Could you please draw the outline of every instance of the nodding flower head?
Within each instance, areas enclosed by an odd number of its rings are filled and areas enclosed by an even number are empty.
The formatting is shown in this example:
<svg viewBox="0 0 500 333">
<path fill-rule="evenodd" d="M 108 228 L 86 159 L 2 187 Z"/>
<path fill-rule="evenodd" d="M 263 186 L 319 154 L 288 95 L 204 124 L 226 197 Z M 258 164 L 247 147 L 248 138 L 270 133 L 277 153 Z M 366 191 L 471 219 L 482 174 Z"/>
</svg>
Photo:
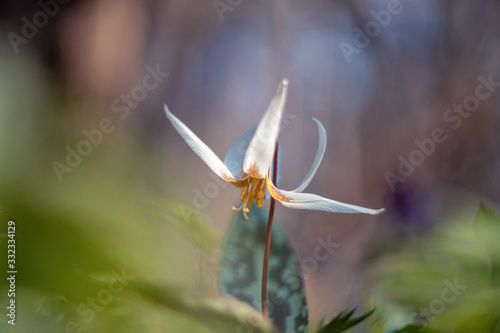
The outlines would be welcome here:
<svg viewBox="0 0 500 333">
<path fill-rule="evenodd" d="M 241 161 L 238 172 L 232 172 L 226 164 L 218 158 L 214 152 L 202 141 L 183 123 L 169 111 L 165 104 L 165 113 L 174 127 L 188 145 L 207 165 L 216 175 L 234 185 L 243 189 L 241 197 L 242 204 L 239 208 L 232 207 L 236 211 L 242 211 L 246 220 L 254 202 L 261 208 L 264 201 L 266 188 L 272 197 L 286 207 L 298 209 L 318 210 L 331 212 L 377 214 L 385 209 L 375 210 L 332 200 L 314 194 L 302 193 L 311 181 L 319 166 L 326 148 L 327 137 L 325 129 L 319 120 L 313 118 L 318 127 L 319 141 L 317 152 L 311 168 L 303 181 L 295 190 L 289 191 L 278 189 L 271 179 L 272 163 L 278 137 L 289 84 L 288 80 L 284 79 L 279 86 L 260 122 L 239 137 L 233 145 L 240 147 L 249 142 L 247 149 L 243 152 L 237 149 L 230 149 L 224 161 Z"/>
</svg>

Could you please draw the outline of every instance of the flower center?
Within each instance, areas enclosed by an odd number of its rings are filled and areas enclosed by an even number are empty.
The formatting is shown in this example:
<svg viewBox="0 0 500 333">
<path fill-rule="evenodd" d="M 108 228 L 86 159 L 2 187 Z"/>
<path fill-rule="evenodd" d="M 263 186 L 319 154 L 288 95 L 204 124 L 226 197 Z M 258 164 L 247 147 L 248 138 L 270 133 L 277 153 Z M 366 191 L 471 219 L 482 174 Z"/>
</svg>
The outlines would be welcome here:
<svg viewBox="0 0 500 333">
<path fill-rule="evenodd" d="M 263 203 L 265 195 L 265 179 L 262 179 L 249 177 L 242 185 L 243 189 L 241 197 L 242 205 L 237 208 L 233 207 L 233 211 L 243 211 L 244 219 L 249 220 L 247 213 L 251 210 L 254 199 L 258 207 L 261 207 Z"/>
</svg>

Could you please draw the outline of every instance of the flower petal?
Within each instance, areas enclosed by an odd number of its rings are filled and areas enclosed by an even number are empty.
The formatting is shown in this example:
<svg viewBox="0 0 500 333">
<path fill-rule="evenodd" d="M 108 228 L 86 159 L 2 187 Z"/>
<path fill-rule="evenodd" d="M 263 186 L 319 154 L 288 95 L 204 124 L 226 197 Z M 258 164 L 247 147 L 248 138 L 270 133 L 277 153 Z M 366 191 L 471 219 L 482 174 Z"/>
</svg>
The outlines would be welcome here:
<svg viewBox="0 0 500 333">
<path fill-rule="evenodd" d="M 266 184 L 267 183 L 268 190 L 272 197 L 283 205 L 290 208 L 297 209 L 319 210 L 321 211 L 345 213 L 354 213 L 377 214 L 383 212 L 385 209 L 380 209 L 376 210 L 340 202 L 325 198 L 318 195 L 305 193 L 299 193 L 277 189 L 272 182 L 268 173 Z"/>
<path fill-rule="evenodd" d="M 232 173 L 234 175 L 237 177 L 243 177 L 246 175 L 243 170 L 243 163 L 247 149 L 252 138 L 255 133 L 258 123 L 249 129 L 236 140 L 232 145 L 225 156 L 224 163 Z M 277 184 L 279 187 L 281 176 L 282 153 L 280 148 L 278 148 L 278 165 Z M 271 197 L 266 188 L 265 199 L 270 199 Z M 271 175 L 273 174 L 274 162 L 271 167 Z"/>
<path fill-rule="evenodd" d="M 276 185 L 279 186 L 281 180 L 282 160 L 282 155 L 281 148 L 278 147 L 277 166 L 277 174 Z M 273 175 L 275 165 L 273 161 L 271 168 L 269 172 L 270 175 Z M 266 188 L 265 198 L 266 200 L 271 199 L 271 196 Z"/>
<path fill-rule="evenodd" d="M 281 120 L 288 89 L 288 80 L 284 79 L 280 84 L 266 112 L 261 120 L 251 141 L 246 154 L 243 165 L 243 169 L 246 174 L 254 178 L 264 179 L 272 163 L 277 138 L 280 130 Z"/>
<path fill-rule="evenodd" d="M 169 111 L 167 105 L 164 105 L 165 111 L 167 117 L 177 131 L 190 147 L 207 165 L 214 173 L 223 179 L 232 183 L 234 183 L 243 180 L 235 177 L 231 172 L 209 147 L 204 143 L 183 123 Z"/>
<path fill-rule="evenodd" d="M 326 149 L 327 137 L 326 131 L 320 121 L 315 118 L 312 118 L 316 123 L 318 127 L 319 140 L 317 152 L 311 167 L 308 173 L 300 185 L 294 190 L 291 192 L 302 192 L 308 186 L 316 172 L 322 160 L 324 153 Z"/>
<path fill-rule="evenodd" d="M 243 164 L 246 153 L 249 145 L 255 133 L 258 123 L 249 129 L 238 138 L 232 145 L 229 149 L 224 159 L 224 163 L 232 173 L 234 175 L 237 177 L 241 177 L 245 176 L 243 169 Z"/>
</svg>

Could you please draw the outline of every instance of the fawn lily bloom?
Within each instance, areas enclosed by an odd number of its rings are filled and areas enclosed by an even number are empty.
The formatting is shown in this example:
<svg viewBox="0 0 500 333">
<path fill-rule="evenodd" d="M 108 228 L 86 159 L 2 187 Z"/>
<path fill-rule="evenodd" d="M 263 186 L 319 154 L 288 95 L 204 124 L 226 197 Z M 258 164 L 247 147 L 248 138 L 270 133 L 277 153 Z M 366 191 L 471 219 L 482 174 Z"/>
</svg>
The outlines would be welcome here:
<svg viewBox="0 0 500 333">
<path fill-rule="evenodd" d="M 200 157 L 215 174 L 234 185 L 243 189 L 241 197 L 242 205 L 238 208 L 232 207 L 236 211 L 242 210 L 245 218 L 248 219 L 247 213 L 250 212 L 254 199 L 258 207 L 262 206 L 265 196 L 265 186 L 270 194 L 276 201 L 289 208 L 327 211 L 332 212 L 378 214 L 384 209 L 375 210 L 336 201 L 312 194 L 301 193 L 311 181 L 321 161 L 326 148 L 326 131 L 322 125 L 317 119 L 313 118 L 318 127 L 319 135 L 319 144 L 313 164 L 305 178 L 296 190 L 291 191 L 279 190 L 271 180 L 271 169 L 288 88 L 288 80 L 286 79 L 281 82 L 264 115 L 259 124 L 251 128 L 238 139 L 229 150 L 223 163 L 212 150 L 195 135 L 189 128 L 170 112 L 165 104 L 165 111 L 168 119 L 193 151 Z"/>
</svg>

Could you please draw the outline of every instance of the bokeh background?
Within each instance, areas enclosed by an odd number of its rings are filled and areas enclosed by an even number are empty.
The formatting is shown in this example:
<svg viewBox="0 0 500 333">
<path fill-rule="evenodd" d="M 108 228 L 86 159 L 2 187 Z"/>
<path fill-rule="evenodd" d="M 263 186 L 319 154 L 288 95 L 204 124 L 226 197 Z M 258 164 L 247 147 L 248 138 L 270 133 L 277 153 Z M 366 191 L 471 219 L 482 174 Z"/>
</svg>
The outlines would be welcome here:
<svg viewBox="0 0 500 333">
<path fill-rule="evenodd" d="M 311 324 L 349 307 L 368 305 L 374 288 L 383 276 L 369 273 L 387 256 L 401 252 L 408 242 L 427 239 L 445 225 L 453 231 L 458 220 L 472 222 L 481 200 L 494 209 L 500 198 L 500 91 L 494 91 L 454 129 L 444 118 L 449 109 L 475 94 L 479 76 L 500 82 L 500 2 L 491 0 L 462 1 L 247 1 L 135 0 L 43 1 L 16 1 L 0 3 L 0 206 L 2 249 L 6 243 L 6 222 L 13 219 L 17 223 L 18 303 L 18 326 L 10 327 L 2 315 L 0 323 L 5 332 L 62 332 L 73 318 L 85 332 L 115 331 L 184 332 L 209 330 L 205 323 L 147 302 L 142 296 L 126 288 L 92 320 L 85 322 L 75 309 L 89 297 L 94 297 L 114 271 L 128 270 L 136 282 L 217 296 L 218 257 L 240 193 L 235 187 L 217 185 L 211 198 L 205 194 L 206 188 L 219 183 L 168 122 L 163 111 L 164 103 L 221 157 L 241 133 L 259 121 L 281 79 L 288 76 L 290 87 L 280 140 L 283 157 L 281 188 L 290 189 L 299 184 L 311 165 L 317 145 L 316 127 L 311 117 L 319 118 L 328 132 L 328 144 L 323 162 L 307 192 L 371 208 L 387 208 L 382 215 L 372 216 L 289 210 L 277 205 L 276 218 L 294 246 L 300 263 L 312 256 L 320 238 L 340 245 L 333 254 L 310 272 L 305 280 Z M 408 175 L 392 187 L 387 180 L 388 172 L 397 174 L 400 163 L 418 149 L 415 140 L 429 139 L 436 128 L 442 128 L 447 138 Z M 82 131 L 98 129 L 105 118 L 110 129 L 88 153 L 66 170 L 68 152 L 87 138 Z M 356 39 L 375 15 L 399 2 L 398 11 L 371 37 Z M 160 72 L 157 85 L 138 100 L 129 99 L 152 71 Z M 349 54 L 346 50 L 360 42 L 365 44 Z M 6 299 L 2 282 L 2 309 Z M 43 17 L 44 7 L 53 14 Z M 34 30 L 26 26 L 37 22 Z"/>
</svg>

